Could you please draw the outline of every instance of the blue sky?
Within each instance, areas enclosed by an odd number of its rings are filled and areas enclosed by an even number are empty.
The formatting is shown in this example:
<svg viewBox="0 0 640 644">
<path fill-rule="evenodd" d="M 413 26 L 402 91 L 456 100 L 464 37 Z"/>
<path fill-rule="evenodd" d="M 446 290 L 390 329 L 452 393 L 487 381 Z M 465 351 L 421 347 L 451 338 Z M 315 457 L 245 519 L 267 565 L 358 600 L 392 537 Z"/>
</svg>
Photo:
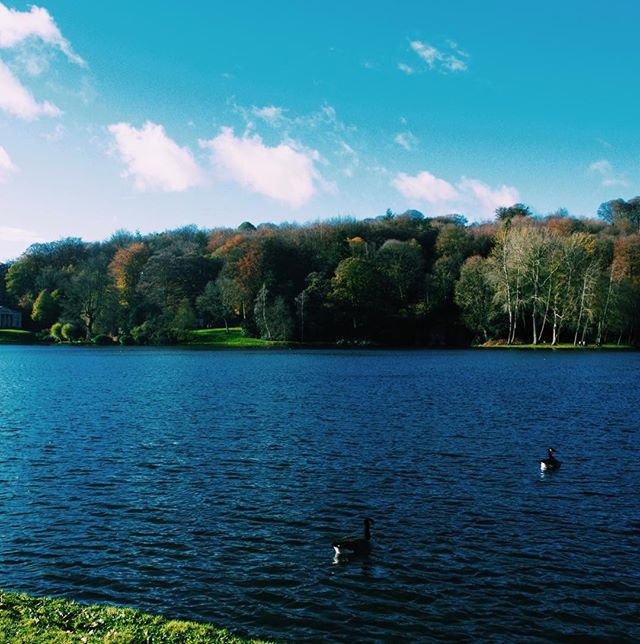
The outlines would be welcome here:
<svg viewBox="0 0 640 644">
<path fill-rule="evenodd" d="M 36 5 L 0 1 L 0 261 L 19 255 L 30 243 L 72 236 L 101 240 L 120 228 L 149 232 L 194 223 L 203 227 L 234 226 L 242 222 L 304 222 L 346 215 L 365 217 L 414 207 L 429 215 L 461 212 L 471 221 L 488 220 L 497 206 L 522 201 L 542 215 L 563 206 L 576 215 L 593 216 L 603 200 L 640 193 L 639 49 L 635 44 L 640 5 L 629 1 L 549 3 L 401 1 L 304 2 L 118 1 L 96 3 L 55 0 Z"/>
</svg>

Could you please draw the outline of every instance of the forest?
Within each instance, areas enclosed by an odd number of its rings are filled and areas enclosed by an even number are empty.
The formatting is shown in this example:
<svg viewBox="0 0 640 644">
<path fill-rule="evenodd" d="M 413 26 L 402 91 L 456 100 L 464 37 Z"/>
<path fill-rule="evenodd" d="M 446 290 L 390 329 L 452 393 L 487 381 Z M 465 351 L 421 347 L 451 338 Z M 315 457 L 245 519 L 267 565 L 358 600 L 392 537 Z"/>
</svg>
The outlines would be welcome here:
<svg viewBox="0 0 640 644">
<path fill-rule="evenodd" d="M 427 217 L 415 210 L 360 220 L 345 218 L 307 224 L 242 224 L 236 229 L 218 228 L 206 230 L 191 226 L 149 235 L 119 230 L 104 242 L 85 242 L 75 237 L 31 245 L 17 260 L 0 265 L 0 303 L 22 312 L 24 327 L 52 340 L 131 344 L 173 344 L 187 341 L 193 329 L 240 326 L 248 337 L 301 342 L 419 346 L 465 346 L 471 344 L 639 344 L 640 337 L 640 197 L 604 202 L 593 219 L 574 217 L 564 210 L 537 217 L 524 203 L 497 209 L 493 222 L 469 225 L 462 215 Z"/>
</svg>

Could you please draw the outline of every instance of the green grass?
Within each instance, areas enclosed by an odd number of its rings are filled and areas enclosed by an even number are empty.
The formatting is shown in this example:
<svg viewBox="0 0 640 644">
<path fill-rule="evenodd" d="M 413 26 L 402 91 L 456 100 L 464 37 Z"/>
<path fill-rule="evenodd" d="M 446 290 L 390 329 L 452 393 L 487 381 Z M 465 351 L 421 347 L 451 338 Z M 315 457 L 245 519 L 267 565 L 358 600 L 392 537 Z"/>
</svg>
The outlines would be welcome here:
<svg viewBox="0 0 640 644">
<path fill-rule="evenodd" d="M 38 598 L 22 594 L 17 594 L 0 591 L 0 643 L 18 642 L 26 644 L 107 643 L 111 644 L 158 643 L 210 643 L 231 644 L 260 641 L 239 638 L 226 631 L 207 624 L 174 620 L 143 613 L 133 609 L 98 605 L 89 606 L 58 598 Z"/>
<path fill-rule="evenodd" d="M 32 332 L 19 329 L 0 329 L 0 344 L 25 344 L 37 342 L 36 336 Z"/>
<path fill-rule="evenodd" d="M 228 334 L 224 328 L 204 329 L 196 330 L 191 332 L 191 339 L 186 343 L 190 345 L 226 347 L 265 347 L 282 346 L 287 343 L 244 337 L 240 327 L 234 327 L 229 329 Z"/>
</svg>

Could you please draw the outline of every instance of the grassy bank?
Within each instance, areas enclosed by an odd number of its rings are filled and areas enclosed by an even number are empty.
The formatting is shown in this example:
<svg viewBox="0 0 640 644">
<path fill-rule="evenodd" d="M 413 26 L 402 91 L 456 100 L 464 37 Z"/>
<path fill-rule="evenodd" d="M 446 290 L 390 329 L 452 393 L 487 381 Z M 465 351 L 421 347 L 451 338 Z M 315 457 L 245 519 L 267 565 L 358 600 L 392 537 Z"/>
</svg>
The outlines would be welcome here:
<svg viewBox="0 0 640 644">
<path fill-rule="evenodd" d="M 571 343 L 561 343 L 553 345 L 547 343 L 537 344 L 513 344 L 509 345 L 501 341 L 490 341 L 478 346 L 484 349 L 505 349 L 544 350 L 572 350 L 579 351 L 592 350 L 627 351 L 637 349 L 631 345 L 623 344 L 607 344 L 597 345 L 593 344 L 583 345 L 575 345 Z"/>
<path fill-rule="evenodd" d="M 88 606 L 62 599 L 40 598 L 0 591 L 0 643 L 17 642 L 28 644 L 39 644 L 45 642 L 49 644 L 105 642 L 110 644 L 141 643 L 218 643 L 231 644 L 260 641 L 243 639 L 210 625 L 184 621 L 168 620 L 162 617 L 142 613 L 133 609 L 94 605 Z"/>
<path fill-rule="evenodd" d="M 34 333 L 19 329 L 0 329 L 0 344 L 32 344 L 38 341 Z"/>
<path fill-rule="evenodd" d="M 240 327 L 233 327 L 227 332 L 224 328 L 202 329 L 191 331 L 191 338 L 186 344 L 193 345 L 227 347 L 263 347 L 284 346 L 288 343 L 271 341 L 256 338 L 252 338 L 244 336 Z"/>
</svg>

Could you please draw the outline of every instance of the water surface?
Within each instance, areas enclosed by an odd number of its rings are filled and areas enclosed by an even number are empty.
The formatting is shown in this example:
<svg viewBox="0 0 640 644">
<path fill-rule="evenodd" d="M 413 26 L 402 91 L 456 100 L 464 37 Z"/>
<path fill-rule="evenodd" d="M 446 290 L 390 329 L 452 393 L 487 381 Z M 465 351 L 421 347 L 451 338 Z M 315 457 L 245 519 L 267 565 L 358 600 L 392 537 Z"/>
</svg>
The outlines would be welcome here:
<svg viewBox="0 0 640 644">
<path fill-rule="evenodd" d="M 290 641 L 546 640 L 574 636 L 639 640 L 640 444 L 640 354 L 480 351 L 211 351 L 125 348 L 0 347 L 0 586 L 5 589 L 127 605 L 176 617 L 210 621 L 241 633 Z M 364 516 L 374 517 L 374 551 L 368 560 L 335 565 L 330 541 L 350 532 L 360 533 Z M 541 477 L 537 463 L 549 445 L 556 447 L 563 466 L 556 475 Z"/>
</svg>

